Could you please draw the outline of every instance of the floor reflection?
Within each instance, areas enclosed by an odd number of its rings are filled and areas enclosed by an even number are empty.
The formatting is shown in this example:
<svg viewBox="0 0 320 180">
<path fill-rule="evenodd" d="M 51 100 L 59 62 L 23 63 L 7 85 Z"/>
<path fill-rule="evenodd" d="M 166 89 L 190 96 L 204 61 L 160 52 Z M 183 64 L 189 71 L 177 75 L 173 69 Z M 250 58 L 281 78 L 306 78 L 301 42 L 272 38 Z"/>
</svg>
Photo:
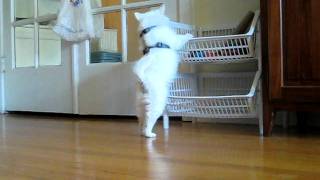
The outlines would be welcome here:
<svg viewBox="0 0 320 180">
<path fill-rule="evenodd" d="M 149 177 L 156 179 L 171 179 L 170 176 L 171 175 L 170 170 L 170 163 L 168 163 L 167 149 L 168 145 L 169 135 L 169 130 L 164 130 L 163 135 L 164 136 L 160 138 L 163 142 L 161 144 L 157 143 L 157 139 L 155 138 L 147 138 L 145 142 L 145 145 L 148 158 L 148 165 Z"/>
<path fill-rule="evenodd" d="M 6 150 L 7 146 L 6 142 L 7 142 L 6 126 L 6 120 L 5 116 L 2 116 L 1 119 L 1 145 L 2 147 L 0 148 Z"/>
<path fill-rule="evenodd" d="M 0 122 L 0 179 L 112 179 L 235 179 L 269 179 L 285 177 L 315 179 L 320 173 L 320 145 L 320 137 L 316 135 L 303 138 L 295 136 L 276 134 L 268 138 L 259 138 L 256 126 L 207 124 L 199 123 L 195 124 L 180 122 L 171 122 L 170 130 L 163 130 L 161 126 L 156 127 L 157 139 L 149 139 L 139 136 L 137 122 L 128 120 L 110 120 L 102 119 L 98 121 L 88 118 L 43 117 L 10 115 L 1 117 Z"/>
</svg>

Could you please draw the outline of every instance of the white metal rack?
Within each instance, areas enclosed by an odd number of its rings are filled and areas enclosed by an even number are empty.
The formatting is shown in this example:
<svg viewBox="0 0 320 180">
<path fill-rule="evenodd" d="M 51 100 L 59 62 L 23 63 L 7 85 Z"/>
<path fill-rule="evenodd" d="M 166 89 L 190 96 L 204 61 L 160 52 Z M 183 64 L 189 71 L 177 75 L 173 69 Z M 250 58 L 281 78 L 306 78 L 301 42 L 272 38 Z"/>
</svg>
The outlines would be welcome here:
<svg viewBox="0 0 320 180">
<path fill-rule="evenodd" d="M 185 47 L 180 53 L 183 62 L 188 63 L 230 63 L 241 62 L 255 59 L 256 32 L 260 13 L 257 11 L 253 19 L 250 27 L 247 33 L 243 34 L 236 34 L 235 30 L 238 28 L 230 28 L 210 30 L 211 29 L 201 29 L 197 32 L 199 37 L 194 38 L 187 43 Z"/>
<path fill-rule="evenodd" d="M 178 33 L 192 33 L 198 37 L 194 38 L 187 43 L 183 50 L 179 52 L 183 63 L 196 64 L 211 63 L 215 64 L 236 63 L 240 63 L 254 61 L 258 61 L 258 72 L 235 72 L 213 73 L 194 73 L 180 74 L 172 84 L 167 104 L 166 112 L 164 114 L 164 128 L 168 128 L 168 116 L 177 116 L 199 118 L 217 118 L 221 119 L 226 118 L 255 118 L 259 119 L 260 134 L 263 134 L 262 107 L 262 102 L 260 90 L 261 62 L 260 43 L 259 39 L 258 26 L 260 12 L 256 11 L 250 27 L 247 33 L 243 34 L 234 34 L 235 28 L 231 28 L 214 30 L 203 30 L 194 31 L 195 27 L 173 22 L 172 26 L 176 29 Z"/>
</svg>

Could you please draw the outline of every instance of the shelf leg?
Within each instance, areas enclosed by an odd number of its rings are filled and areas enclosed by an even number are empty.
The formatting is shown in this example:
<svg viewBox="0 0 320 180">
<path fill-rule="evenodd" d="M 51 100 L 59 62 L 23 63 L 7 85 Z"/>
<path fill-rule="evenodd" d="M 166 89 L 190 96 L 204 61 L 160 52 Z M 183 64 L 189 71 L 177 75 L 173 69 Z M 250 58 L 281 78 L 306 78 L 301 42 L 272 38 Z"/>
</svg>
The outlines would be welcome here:
<svg viewBox="0 0 320 180">
<path fill-rule="evenodd" d="M 263 117 L 263 107 L 262 92 L 261 94 L 262 90 L 262 84 L 260 79 L 259 86 L 259 91 L 257 95 L 258 95 L 258 100 L 257 98 L 258 102 L 257 101 L 258 105 L 258 112 L 259 128 L 259 132 L 262 137 L 264 133 L 264 129 L 263 122 L 264 124 Z"/>
<path fill-rule="evenodd" d="M 298 132 L 304 134 L 306 133 L 308 128 L 307 123 L 308 118 L 309 120 L 308 115 L 308 114 L 304 112 L 298 112 L 296 113 L 297 117 L 297 120 Z"/>
<path fill-rule="evenodd" d="M 198 119 L 199 118 L 192 118 L 192 122 L 193 124 L 197 123 Z"/>
<path fill-rule="evenodd" d="M 276 111 L 275 111 L 271 109 L 267 110 L 264 114 L 264 119 L 263 117 L 264 123 L 264 136 L 270 136 L 272 132 L 274 121 L 275 121 Z"/>
<path fill-rule="evenodd" d="M 163 116 L 163 128 L 165 129 L 169 129 L 169 117 L 166 111 L 164 111 Z"/>
<path fill-rule="evenodd" d="M 263 122 L 264 124 L 263 117 L 263 113 L 261 110 L 258 115 L 259 121 L 259 132 L 262 137 L 264 133 L 264 127 Z M 263 104 L 259 105 L 259 106 L 263 106 L 261 105 Z M 258 107 L 261 108 L 263 107 Z"/>
</svg>

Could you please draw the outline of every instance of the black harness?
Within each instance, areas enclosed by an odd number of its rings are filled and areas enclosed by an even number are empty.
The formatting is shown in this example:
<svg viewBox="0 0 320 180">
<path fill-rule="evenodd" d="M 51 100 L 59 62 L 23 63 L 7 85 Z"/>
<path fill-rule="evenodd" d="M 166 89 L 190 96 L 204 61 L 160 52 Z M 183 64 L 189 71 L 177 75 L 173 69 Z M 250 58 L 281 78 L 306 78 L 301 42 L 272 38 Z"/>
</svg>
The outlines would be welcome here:
<svg viewBox="0 0 320 180">
<path fill-rule="evenodd" d="M 146 28 L 142 30 L 140 34 L 140 38 L 141 38 L 146 34 L 152 30 L 152 29 L 156 27 L 157 26 L 152 26 L 147 28 Z"/>
<path fill-rule="evenodd" d="M 170 46 L 166 44 L 161 42 L 157 42 L 155 45 L 151 46 L 147 46 L 143 49 L 143 53 L 144 55 L 149 53 L 150 51 L 150 49 L 155 48 L 165 48 L 170 49 Z M 144 38 L 142 37 L 149 32 L 154 28 L 157 26 L 152 26 L 147 28 L 146 28 L 142 30 L 140 34 L 140 38 Z"/>
<path fill-rule="evenodd" d="M 148 53 L 149 53 L 150 49 L 155 48 L 165 48 L 170 49 L 170 46 L 166 44 L 159 42 L 157 43 L 153 46 L 149 46 L 144 48 L 143 53 L 144 55 Z"/>
</svg>

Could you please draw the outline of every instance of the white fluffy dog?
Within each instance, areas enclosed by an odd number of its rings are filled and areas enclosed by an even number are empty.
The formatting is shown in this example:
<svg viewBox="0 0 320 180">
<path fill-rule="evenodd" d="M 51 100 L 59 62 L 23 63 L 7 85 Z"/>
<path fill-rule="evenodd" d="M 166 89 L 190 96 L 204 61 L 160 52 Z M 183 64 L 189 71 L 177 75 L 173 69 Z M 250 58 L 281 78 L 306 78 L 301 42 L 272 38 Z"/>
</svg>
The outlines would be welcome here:
<svg viewBox="0 0 320 180">
<path fill-rule="evenodd" d="M 175 31 L 169 27 L 169 18 L 165 16 L 165 7 L 162 5 L 159 9 L 150 11 L 145 13 L 135 13 L 135 17 L 139 22 L 139 31 L 141 32 L 140 37 L 144 46 L 144 56 L 134 65 L 133 70 L 137 76 L 139 82 L 137 86 L 137 114 L 141 130 L 141 134 L 146 137 L 155 137 L 156 135 L 152 130 L 157 120 L 161 115 L 165 108 L 170 84 L 173 80 L 177 72 L 179 61 L 180 59 L 177 50 L 181 49 L 185 44 L 189 40 L 193 37 L 191 34 L 181 35 L 177 35 Z"/>
</svg>

